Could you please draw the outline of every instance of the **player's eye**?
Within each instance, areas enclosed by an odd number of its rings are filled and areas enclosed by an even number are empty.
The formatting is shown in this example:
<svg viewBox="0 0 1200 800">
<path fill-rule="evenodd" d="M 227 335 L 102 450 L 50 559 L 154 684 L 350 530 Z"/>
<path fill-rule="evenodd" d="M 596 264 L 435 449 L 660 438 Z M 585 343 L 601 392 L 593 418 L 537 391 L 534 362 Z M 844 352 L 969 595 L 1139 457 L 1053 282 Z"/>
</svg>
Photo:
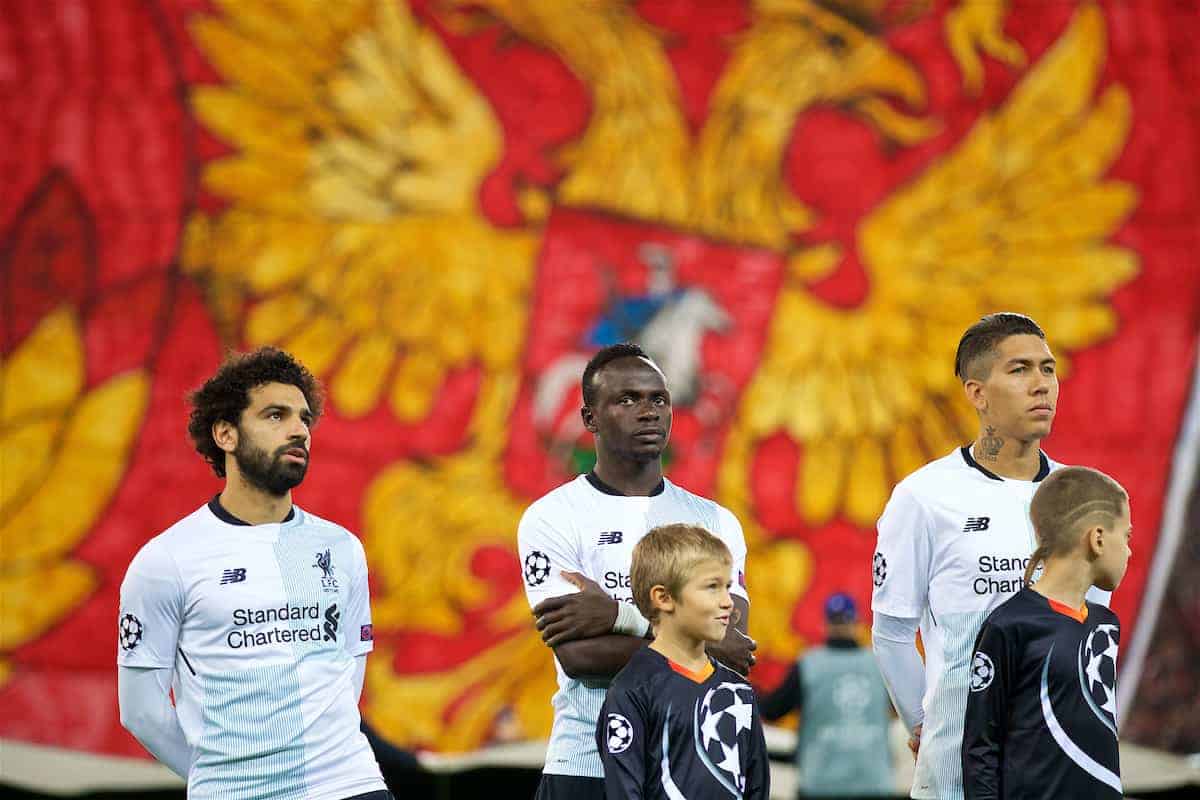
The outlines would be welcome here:
<svg viewBox="0 0 1200 800">
<path fill-rule="evenodd" d="M 269 415 L 269 419 L 276 421 L 282 420 L 282 416 L 281 412 L 275 411 Z"/>
<path fill-rule="evenodd" d="M 665 406 L 667 401 L 663 396 L 657 396 L 654 401 L 655 405 L 660 406 Z"/>
</svg>

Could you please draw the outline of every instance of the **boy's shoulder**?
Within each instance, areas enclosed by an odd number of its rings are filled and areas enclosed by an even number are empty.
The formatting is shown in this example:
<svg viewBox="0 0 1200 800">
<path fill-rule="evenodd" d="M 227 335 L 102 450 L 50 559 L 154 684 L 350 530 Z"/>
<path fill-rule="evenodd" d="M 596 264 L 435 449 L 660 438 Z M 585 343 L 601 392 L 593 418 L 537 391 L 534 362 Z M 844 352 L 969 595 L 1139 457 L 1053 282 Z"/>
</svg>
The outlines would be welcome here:
<svg viewBox="0 0 1200 800">
<path fill-rule="evenodd" d="M 1118 615 L 1109 607 L 1101 603 L 1095 603 L 1087 600 L 1086 604 L 1089 620 L 1096 620 L 1097 624 L 1111 624 L 1120 626 L 1120 620 Z"/>
<path fill-rule="evenodd" d="M 714 665 L 714 677 L 719 683 L 742 684 L 750 685 L 748 679 L 739 673 L 727 667 L 718 661 L 710 658 L 711 663 Z"/>
<path fill-rule="evenodd" d="M 631 657 L 629 661 L 615 676 L 609 686 L 609 692 L 618 691 L 633 691 L 654 682 L 669 672 L 669 665 L 664 657 L 647 647 L 642 647 Z"/>
<path fill-rule="evenodd" d="M 992 627 L 1007 628 L 1022 624 L 1032 616 L 1040 616 L 1045 610 L 1045 603 L 1038 594 L 1028 587 L 1024 587 L 993 609 L 986 619 L 984 624 Z"/>
</svg>

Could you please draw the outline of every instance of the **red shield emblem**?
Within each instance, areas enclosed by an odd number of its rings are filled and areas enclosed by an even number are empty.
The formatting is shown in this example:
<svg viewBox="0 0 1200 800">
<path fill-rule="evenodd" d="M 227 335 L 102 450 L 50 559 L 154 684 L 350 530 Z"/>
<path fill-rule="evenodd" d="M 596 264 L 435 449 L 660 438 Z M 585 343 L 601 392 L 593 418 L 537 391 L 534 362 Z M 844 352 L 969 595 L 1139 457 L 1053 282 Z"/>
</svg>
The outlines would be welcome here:
<svg viewBox="0 0 1200 800">
<path fill-rule="evenodd" d="M 766 250 L 732 246 L 646 224 L 566 208 L 551 215 L 539 263 L 520 394 L 511 422 L 512 436 L 506 459 L 508 480 L 522 493 L 536 496 L 591 465 L 591 443 L 580 422 L 580 376 L 589 357 L 600 347 L 623 341 L 640 343 L 665 371 L 675 407 L 673 429 L 667 457 L 672 478 L 692 491 L 711 495 L 720 448 L 720 438 L 757 363 L 783 273 L 783 258 Z"/>
</svg>

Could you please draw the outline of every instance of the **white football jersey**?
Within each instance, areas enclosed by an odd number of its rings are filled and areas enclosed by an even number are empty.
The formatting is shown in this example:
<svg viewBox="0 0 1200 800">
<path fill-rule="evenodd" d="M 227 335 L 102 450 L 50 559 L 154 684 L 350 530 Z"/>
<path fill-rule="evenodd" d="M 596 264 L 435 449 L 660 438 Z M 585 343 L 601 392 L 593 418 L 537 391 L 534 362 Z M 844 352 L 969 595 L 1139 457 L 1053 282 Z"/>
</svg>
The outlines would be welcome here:
<svg viewBox="0 0 1200 800">
<path fill-rule="evenodd" d="M 578 572 L 593 580 L 618 601 L 632 603 L 630 569 L 633 546 L 651 529 L 662 524 L 695 523 L 722 539 L 732 554 L 731 593 L 747 599 L 744 576 L 746 547 L 741 526 L 732 513 L 715 502 L 689 492 L 664 479 L 661 490 L 647 497 L 621 495 L 588 473 L 562 485 L 533 503 L 523 515 L 518 528 L 518 547 L 527 597 L 531 607 L 546 599 L 579 591 L 561 576 L 562 571 Z M 596 725 L 608 684 L 571 679 L 555 659 L 559 687 L 552 700 L 555 716 L 544 768 L 544 773 L 603 778 L 603 770 L 595 742 Z"/>
<path fill-rule="evenodd" d="M 365 555 L 360 541 L 344 529 L 295 507 L 285 522 L 250 526 L 229 515 L 215 499 L 145 544 L 131 562 L 121 589 L 117 663 L 123 667 L 174 668 L 173 690 L 180 725 L 195 754 L 188 776 L 189 799 L 274 797 L 301 800 L 337 800 L 386 787 L 359 722 L 353 660 L 373 648 Z"/>
<path fill-rule="evenodd" d="M 976 462 L 966 446 L 915 471 L 897 485 L 878 523 L 878 539 L 872 567 L 873 584 L 872 611 L 896 617 L 919 618 L 925 658 L 926 688 L 923 700 L 924 720 L 911 797 L 944 800 L 962 798 L 961 746 L 972 652 L 980 627 L 992 610 L 1022 588 L 1023 574 L 1037 542 L 1028 509 L 1039 482 L 1060 465 L 1041 454 L 1041 469 L 1032 482 L 998 477 Z M 1107 605 L 1109 594 L 1093 590 L 1087 599 Z"/>
</svg>

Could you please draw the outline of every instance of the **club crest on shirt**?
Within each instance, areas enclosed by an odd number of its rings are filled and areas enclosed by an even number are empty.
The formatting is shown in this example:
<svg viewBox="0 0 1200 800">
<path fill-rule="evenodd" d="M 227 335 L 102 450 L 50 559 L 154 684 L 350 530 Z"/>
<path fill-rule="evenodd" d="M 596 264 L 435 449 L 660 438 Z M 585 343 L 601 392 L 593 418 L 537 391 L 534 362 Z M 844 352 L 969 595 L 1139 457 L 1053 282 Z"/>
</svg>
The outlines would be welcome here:
<svg viewBox="0 0 1200 800">
<path fill-rule="evenodd" d="M 1079 677 L 1083 696 L 1096 717 L 1115 733 L 1116 695 L 1116 674 L 1120 632 L 1118 626 L 1113 624 L 1101 624 L 1081 643 L 1078 658 Z"/>
<path fill-rule="evenodd" d="M 320 569 L 322 574 L 320 580 L 321 585 L 323 590 L 328 593 L 336 592 L 338 589 L 338 583 L 334 573 L 331 556 L 331 551 L 327 548 L 323 553 L 319 551 L 316 555 L 316 561 L 312 566 Z"/>
<path fill-rule="evenodd" d="M 751 730 L 753 723 L 753 689 L 746 683 L 723 682 L 710 690 L 695 705 L 694 718 L 697 733 L 695 747 L 700 760 L 720 783 L 740 794 L 746 788 L 739 747 L 742 732 Z"/>
</svg>

